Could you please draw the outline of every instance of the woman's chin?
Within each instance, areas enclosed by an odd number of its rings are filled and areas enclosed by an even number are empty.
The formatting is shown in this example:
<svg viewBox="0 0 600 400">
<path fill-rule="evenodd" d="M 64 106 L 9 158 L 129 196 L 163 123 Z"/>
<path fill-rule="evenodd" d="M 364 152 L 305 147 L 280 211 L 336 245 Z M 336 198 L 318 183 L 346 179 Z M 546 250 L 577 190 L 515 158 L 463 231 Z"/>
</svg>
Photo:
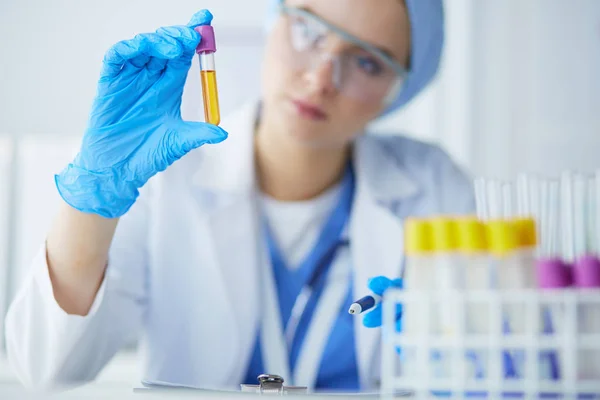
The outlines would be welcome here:
<svg viewBox="0 0 600 400">
<path fill-rule="evenodd" d="M 329 137 L 331 133 L 324 129 L 319 129 L 316 127 L 307 126 L 302 123 L 294 123 L 294 121 L 288 121 L 286 129 L 284 129 L 282 133 L 299 145 L 311 147 L 320 147 L 333 140 Z"/>
</svg>

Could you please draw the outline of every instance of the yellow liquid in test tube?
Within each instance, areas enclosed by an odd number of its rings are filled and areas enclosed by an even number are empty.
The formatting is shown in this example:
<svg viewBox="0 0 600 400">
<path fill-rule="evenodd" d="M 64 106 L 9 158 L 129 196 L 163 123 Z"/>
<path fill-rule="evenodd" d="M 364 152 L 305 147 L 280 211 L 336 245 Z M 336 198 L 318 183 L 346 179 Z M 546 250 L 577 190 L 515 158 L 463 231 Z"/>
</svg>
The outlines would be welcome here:
<svg viewBox="0 0 600 400">
<path fill-rule="evenodd" d="M 205 120 L 207 122 L 214 125 L 219 125 L 220 121 L 220 113 L 218 95 L 216 76 L 216 71 L 203 71 L 201 73 L 201 82 L 202 86 Z"/>
<path fill-rule="evenodd" d="M 199 59 L 201 74 L 200 74 L 203 98 L 205 117 L 205 122 L 210 124 L 217 125 L 220 123 L 220 113 L 216 75 L 215 60 L 214 54 L 216 50 L 215 36 L 213 27 L 209 25 L 203 25 L 195 28 L 201 38 L 200 42 L 196 49 Z"/>
</svg>

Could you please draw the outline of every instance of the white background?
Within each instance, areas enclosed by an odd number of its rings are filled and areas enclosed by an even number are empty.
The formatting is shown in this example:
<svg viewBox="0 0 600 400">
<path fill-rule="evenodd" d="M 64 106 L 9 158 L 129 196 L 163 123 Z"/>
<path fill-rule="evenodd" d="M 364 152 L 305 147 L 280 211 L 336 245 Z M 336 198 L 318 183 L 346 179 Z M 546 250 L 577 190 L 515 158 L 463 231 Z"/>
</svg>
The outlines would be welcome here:
<svg viewBox="0 0 600 400">
<path fill-rule="evenodd" d="M 554 175 L 565 168 L 591 171 L 600 167 L 600 0 L 446 0 L 447 40 L 443 67 L 437 82 L 405 110 L 377 124 L 376 129 L 398 132 L 441 143 L 472 175 L 511 178 L 519 171 L 533 171 Z M 103 53 L 115 42 L 165 25 L 184 24 L 199 8 L 208 8 L 214 13 L 218 44 L 217 63 L 222 110 L 225 114 L 247 100 L 257 96 L 264 21 L 268 0 L 180 0 L 176 1 L 132 0 L 78 1 L 74 0 L 1 0 L 0 5 L 0 316 L 22 277 L 33 254 L 41 243 L 58 200 L 53 190 L 52 177 L 72 157 L 85 126 Z M 185 95 L 183 114 L 188 119 L 202 119 L 197 66 L 193 66 Z M 132 380 L 130 360 L 112 366 L 117 373 L 106 379 Z M 0 381 L 7 370 L 0 366 Z"/>
</svg>

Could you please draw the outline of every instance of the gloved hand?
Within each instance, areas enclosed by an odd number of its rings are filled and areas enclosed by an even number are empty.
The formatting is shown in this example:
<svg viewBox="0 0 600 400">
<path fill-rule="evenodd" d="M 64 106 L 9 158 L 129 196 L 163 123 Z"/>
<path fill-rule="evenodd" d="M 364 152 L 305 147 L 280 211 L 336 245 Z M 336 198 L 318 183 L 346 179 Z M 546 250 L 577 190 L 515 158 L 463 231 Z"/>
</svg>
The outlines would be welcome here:
<svg viewBox="0 0 600 400">
<path fill-rule="evenodd" d="M 207 143 L 217 143 L 226 139 L 227 133 L 219 127 L 204 123 L 182 121 L 180 109 L 184 85 L 197 46 L 202 38 L 193 28 L 199 25 L 210 24 L 212 17 L 210 12 L 204 10 L 195 14 L 187 26 L 175 26 L 159 28 L 155 33 L 142 34 L 116 44 L 107 52 L 104 58 L 96 95 L 80 151 L 74 160 L 55 179 L 58 191 L 64 200 L 74 208 L 83 212 L 97 214 L 107 218 L 119 217 L 127 212 L 139 195 L 138 190 L 153 176 L 166 168 L 192 150 Z"/>
<path fill-rule="evenodd" d="M 380 296 L 383 296 L 384 292 L 393 287 L 398 288 L 402 288 L 402 279 L 398 278 L 393 280 L 383 276 L 379 276 L 369 279 L 367 287 L 374 293 Z M 366 313 L 363 318 L 363 325 L 368 328 L 380 327 L 382 324 L 382 303 L 379 303 L 374 309 Z M 401 332 L 401 321 L 402 307 L 399 303 L 397 306 L 396 330 Z"/>
</svg>

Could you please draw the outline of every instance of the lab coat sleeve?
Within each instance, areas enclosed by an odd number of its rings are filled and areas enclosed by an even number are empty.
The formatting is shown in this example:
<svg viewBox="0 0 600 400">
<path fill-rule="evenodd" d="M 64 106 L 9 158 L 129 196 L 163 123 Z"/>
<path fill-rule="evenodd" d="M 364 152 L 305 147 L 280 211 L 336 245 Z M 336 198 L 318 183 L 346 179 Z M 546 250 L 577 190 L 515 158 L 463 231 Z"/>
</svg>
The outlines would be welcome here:
<svg viewBox="0 0 600 400">
<path fill-rule="evenodd" d="M 7 314 L 5 328 L 8 359 L 16 374 L 24 385 L 33 389 L 51 390 L 67 386 L 73 386 L 92 380 L 115 354 L 140 328 L 146 301 L 146 268 L 147 264 L 146 239 L 149 214 L 147 198 L 150 194 L 146 190 L 126 215 L 120 219 L 110 250 L 108 266 L 105 275 L 90 311 L 86 316 L 68 315 L 57 303 L 54 297 L 46 259 L 46 247 L 42 247 L 33 262 L 31 270 L 11 305 Z"/>
</svg>

